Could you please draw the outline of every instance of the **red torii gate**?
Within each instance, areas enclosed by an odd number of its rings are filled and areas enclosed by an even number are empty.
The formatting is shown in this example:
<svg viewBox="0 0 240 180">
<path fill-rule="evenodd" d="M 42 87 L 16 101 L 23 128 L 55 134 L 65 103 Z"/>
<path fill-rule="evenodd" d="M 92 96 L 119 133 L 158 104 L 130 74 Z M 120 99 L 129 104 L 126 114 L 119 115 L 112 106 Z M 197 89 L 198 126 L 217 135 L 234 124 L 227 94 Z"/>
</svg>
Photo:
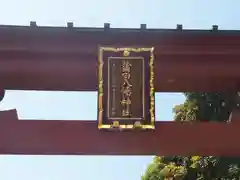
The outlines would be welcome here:
<svg viewBox="0 0 240 180">
<path fill-rule="evenodd" d="M 107 23 L 104 28 L 74 28 L 70 22 L 67 28 L 61 27 L 38 27 L 32 22 L 30 27 L 18 26 L 0 26 L 0 86 L 4 89 L 31 90 L 97 91 L 97 66 L 98 46 L 154 47 L 155 59 L 155 92 L 181 92 L 185 91 L 208 92 L 223 92 L 237 90 L 240 74 L 238 70 L 240 54 L 240 31 L 219 31 L 215 25 L 212 30 L 182 30 L 181 25 L 176 29 L 148 29 L 143 25 L 138 29 L 124 29 L 110 28 Z M 234 140 L 240 133 L 240 126 L 239 122 L 223 123 L 190 123 L 184 124 L 173 122 L 156 122 L 154 131 L 105 132 L 99 130 L 96 122 L 88 121 L 19 121 L 15 110 L 0 112 L 0 154 L 69 154 L 92 155 L 171 155 L 175 154 L 182 155 L 240 155 L 240 144 Z"/>
</svg>

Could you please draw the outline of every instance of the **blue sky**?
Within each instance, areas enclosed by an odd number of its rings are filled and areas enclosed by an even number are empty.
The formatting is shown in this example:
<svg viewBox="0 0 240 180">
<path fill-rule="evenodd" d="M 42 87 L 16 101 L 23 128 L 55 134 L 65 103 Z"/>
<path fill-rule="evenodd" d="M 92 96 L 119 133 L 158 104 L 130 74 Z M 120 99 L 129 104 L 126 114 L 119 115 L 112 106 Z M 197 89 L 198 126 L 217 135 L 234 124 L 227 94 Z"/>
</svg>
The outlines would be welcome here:
<svg viewBox="0 0 240 180">
<path fill-rule="evenodd" d="M 213 24 L 218 24 L 220 29 L 240 29 L 240 23 L 236 22 L 240 15 L 240 1 L 236 0 L 147 0 L 134 0 L 130 1 L 124 0 L 119 1 L 113 0 L 90 0 L 86 1 L 74 0 L 11 0 L 5 1 L 1 0 L 0 13 L 0 24 L 28 25 L 30 20 L 37 21 L 37 25 L 66 26 L 66 21 L 73 21 L 76 26 L 81 26 L 102 27 L 105 22 L 111 23 L 111 27 L 139 27 L 141 23 L 146 23 L 149 28 L 175 28 L 177 24 L 183 24 L 185 28 L 191 28 L 210 29 Z M 14 180 L 18 179 L 31 180 L 71 180 L 139 180 L 147 165 L 151 161 L 152 157 L 134 156 L 135 157 L 113 156 L 110 157 L 100 156 L 0 156 L 0 179 L 7 180 Z M 0 105 L 0 110 L 16 108 L 20 117 L 24 119 L 54 119 L 89 120 L 96 119 L 96 92 L 40 92 L 18 91 L 8 91 L 5 99 Z M 156 98 L 156 113 L 157 119 L 166 120 L 172 119 L 172 107 L 183 102 L 184 98 L 181 94 L 157 93 Z M 62 108 L 67 114 L 56 110 Z"/>
</svg>

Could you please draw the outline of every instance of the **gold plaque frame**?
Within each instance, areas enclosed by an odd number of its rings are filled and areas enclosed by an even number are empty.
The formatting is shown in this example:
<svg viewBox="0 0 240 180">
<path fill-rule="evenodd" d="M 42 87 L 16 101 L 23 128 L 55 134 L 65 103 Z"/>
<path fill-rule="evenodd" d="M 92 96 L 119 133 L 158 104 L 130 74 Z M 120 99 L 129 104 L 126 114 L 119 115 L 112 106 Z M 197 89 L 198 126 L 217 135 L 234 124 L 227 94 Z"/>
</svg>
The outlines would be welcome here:
<svg viewBox="0 0 240 180">
<path fill-rule="evenodd" d="M 124 129 L 132 129 L 136 128 L 145 129 L 155 129 L 155 102 L 154 81 L 154 49 L 153 47 L 149 48 L 135 48 L 123 47 L 119 48 L 115 47 L 99 47 L 98 64 L 98 128 L 101 129 L 111 129 L 115 128 Z M 123 53 L 123 56 L 127 56 L 132 52 L 136 53 L 143 52 L 148 53 L 149 51 L 149 58 L 150 56 L 149 63 L 149 86 L 142 87 L 144 92 L 145 87 L 149 87 L 149 98 L 150 102 L 149 109 L 150 119 L 149 124 L 142 124 L 141 121 L 136 121 L 135 123 L 131 124 L 120 124 L 119 121 L 114 121 L 113 119 L 112 123 L 106 124 L 103 119 L 104 117 L 103 113 L 104 113 L 106 107 L 103 107 L 103 100 L 104 96 L 103 83 L 104 79 L 103 78 L 103 68 L 104 64 L 103 55 L 104 52 Z M 145 106 L 145 98 L 143 98 L 143 106 Z M 107 97 L 109 98 L 109 93 L 108 91 Z M 139 59 L 141 57 L 135 57 Z M 145 73 L 144 71 L 143 69 L 143 73 Z M 142 110 L 145 111 L 145 109 Z M 121 57 L 116 57 L 119 58 Z M 145 95 L 144 93 L 143 96 Z"/>
</svg>

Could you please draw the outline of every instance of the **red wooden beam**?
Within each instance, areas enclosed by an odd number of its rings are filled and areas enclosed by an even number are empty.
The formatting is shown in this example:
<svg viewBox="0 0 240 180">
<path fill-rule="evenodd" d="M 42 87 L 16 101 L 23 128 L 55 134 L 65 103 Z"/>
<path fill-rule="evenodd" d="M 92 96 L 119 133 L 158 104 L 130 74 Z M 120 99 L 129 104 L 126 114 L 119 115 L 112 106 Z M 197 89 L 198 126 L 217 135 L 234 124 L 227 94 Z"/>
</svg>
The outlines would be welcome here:
<svg viewBox="0 0 240 180">
<path fill-rule="evenodd" d="M 148 30 L 143 32 L 138 29 L 110 29 L 110 32 L 100 28 L 71 28 L 37 27 L 37 28 L 13 26 L 0 26 L 0 78 L 1 86 L 8 89 L 58 90 L 72 90 L 93 91 L 97 91 L 97 49 L 99 45 L 124 46 L 154 46 L 156 57 L 155 63 L 156 91 L 160 92 L 165 91 L 177 92 L 186 91 L 225 91 L 231 89 L 238 83 L 239 79 L 238 68 L 240 64 L 240 32 L 236 31 L 221 31 L 215 32 L 199 30 L 185 30 L 181 31 L 173 30 Z"/>
<path fill-rule="evenodd" d="M 156 155 L 206 155 L 240 155 L 240 144 L 234 139 L 240 135 L 240 124 L 212 123 L 190 123 L 182 124 L 174 122 L 156 122 L 156 130 L 152 132 L 148 131 L 144 132 L 137 131 L 125 132 L 104 132 L 98 130 L 96 121 L 60 121 L 54 120 L 48 121 L 44 120 L 17 120 L 17 112 L 13 111 L 0 112 L 0 154 L 27 154 L 56 155 L 60 154 L 73 155 Z"/>
<path fill-rule="evenodd" d="M 240 31 L 220 31 L 216 32 L 204 31 L 148 30 L 144 32 L 136 29 L 112 29 L 106 32 L 102 29 L 92 28 L 88 29 L 46 28 L 14 27 L 0 26 L 0 88 L 17 89 L 52 90 L 97 90 L 97 51 L 98 45 L 135 46 L 154 46 L 156 55 L 155 68 L 156 91 L 225 91 L 234 88 L 238 82 L 240 74 L 238 72 L 240 52 Z M 71 154 L 94 155 L 170 155 L 174 154 L 183 155 L 240 155 L 240 144 L 233 140 L 240 135 L 238 123 L 203 123 L 181 124 L 173 122 L 157 122 L 155 131 L 138 132 L 107 132 L 99 131 L 96 122 L 82 121 L 44 121 L 18 120 L 16 111 L 0 112 L 0 154 Z"/>
<path fill-rule="evenodd" d="M 191 53 L 199 54 L 208 53 L 219 53 L 224 54 L 228 53 L 232 54 L 235 53 L 239 54 L 238 49 L 240 45 L 240 31 L 221 31 L 213 32 L 209 30 L 184 30 L 180 31 L 172 29 L 149 29 L 142 31 L 139 29 L 121 29 L 113 28 L 107 31 L 102 28 L 72 28 L 70 29 L 62 27 L 63 28 L 55 27 L 39 27 L 35 28 L 20 26 L 0 26 L 0 50 L 28 50 L 32 51 L 36 50 L 41 52 L 46 51 L 48 52 L 53 51 L 77 52 L 95 54 L 97 53 L 96 49 L 99 44 L 104 45 L 115 45 L 148 46 L 153 46 L 158 47 L 160 53 L 168 54 Z"/>
<path fill-rule="evenodd" d="M 0 52 L 0 78 L 1 86 L 8 89 L 31 90 L 72 90 L 93 91 L 97 91 L 97 56 L 69 53 L 42 53 L 20 52 Z M 239 55 L 162 55 L 156 58 L 155 63 L 156 91 L 161 92 L 168 91 L 172 92 L 193 91 L 224 91 L 235 85 L 236 81 L 239 81 L 240 75 L 238 72 L 238 67 L 240 66 Z M 230 61 L 232 63 L 225 63 Z"/>
</svg>

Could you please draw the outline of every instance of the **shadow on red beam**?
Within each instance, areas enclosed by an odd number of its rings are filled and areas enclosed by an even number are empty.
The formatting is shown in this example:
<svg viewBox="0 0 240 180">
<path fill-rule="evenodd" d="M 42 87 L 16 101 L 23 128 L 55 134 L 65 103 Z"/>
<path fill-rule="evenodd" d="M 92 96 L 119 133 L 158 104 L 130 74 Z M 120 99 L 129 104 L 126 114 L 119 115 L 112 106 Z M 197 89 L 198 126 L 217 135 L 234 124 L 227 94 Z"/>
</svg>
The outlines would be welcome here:
<svg viewBox="0 0 240 180">
<path fill-rule="evenodd" d="M 240 134 L 240 124 L 206 123 L 183 124 L 172 122 L 156 122 L 156 131 L 152 132 L 148 131 L 144 132 L 102 132 L 97 129 L 97 123 L 94 121 L 61 121 L 53 120 L 49 121 L 43 120 L 17 120 L 17 114 L 15 110 L 0 112 L 0 154 L 16 154 L 49 155 L 236 155 L 240 155 L 240 144 L 236 139 Z"/>
</svg>

